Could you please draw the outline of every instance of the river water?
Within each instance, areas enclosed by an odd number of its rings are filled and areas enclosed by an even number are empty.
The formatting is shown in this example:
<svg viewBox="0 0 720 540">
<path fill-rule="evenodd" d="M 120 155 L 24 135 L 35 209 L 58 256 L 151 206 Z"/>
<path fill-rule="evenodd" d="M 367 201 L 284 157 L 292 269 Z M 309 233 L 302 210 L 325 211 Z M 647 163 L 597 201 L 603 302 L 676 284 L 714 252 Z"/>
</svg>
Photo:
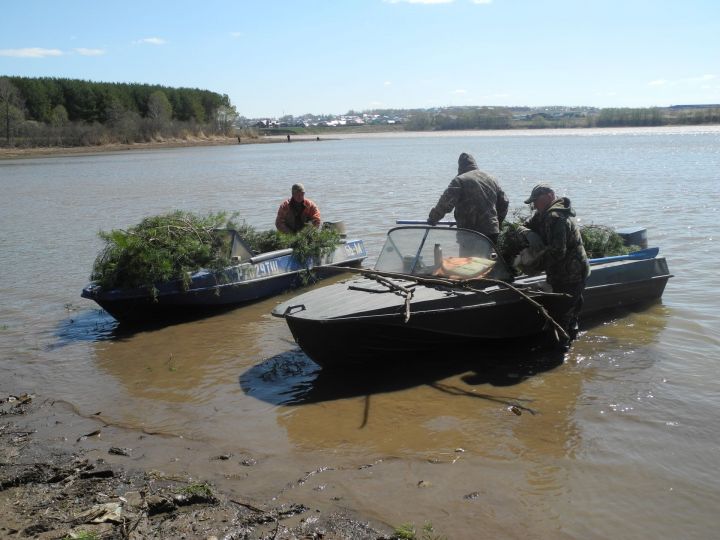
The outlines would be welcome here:
<svg viewBox="0 0 720 540">
<path fill-rule="evenodd" d="M 0 367 L 2 392 L 31 392 L 61 403 L 86 418 L 98 417 L 108 431 L 123 432 L 138 465 L 188 473 L 259 503 L 282 497 L 329 509 L 352 509 L 389 525 L 429 523 L 447 538 L 716 538 L 720 519 L 720 381 L 718 211 L 720 207 L 720 127 L 699 128 L 385 135 L 283 144 L 208 147 L 0 161 Z M 480 168 L 496 176 L 517 209 L 534 184 L 544 180 L 572 199 L 582 223 L 647 227 L 650 246 L 659 245 L 673 274 L 661 302 L 639 311 L 589 323 L 563 363 L 546 364 L 528 352 L 479 354 L 439 368 L 402 367 L 360 375 L 326 375 L 296 348 L 284 322 L 268 314 L 286 295 L 202 320 L 130 333 L 119 331 L 111 318 L 79 296 L 101 244 L 96 232 L 134 225 L 146 216 L 176 209 L 195 211 L 236 211 L 259 230 L 272 227 L 276 209 L 294 182 L 302 182 L 327 221 L 344 220 L 350 235 L 364 239 L 372 260 L 379 252 L 385 233 L 397 219 L 423 219 L 455 172 L 458 154 L 464 151 L 475 155 Z M 66 443 L 106 454 L 108 440 L 74 440 Z M 519 417 L 508 408 L 514 404 L 524 407 Z"/>
</svg>

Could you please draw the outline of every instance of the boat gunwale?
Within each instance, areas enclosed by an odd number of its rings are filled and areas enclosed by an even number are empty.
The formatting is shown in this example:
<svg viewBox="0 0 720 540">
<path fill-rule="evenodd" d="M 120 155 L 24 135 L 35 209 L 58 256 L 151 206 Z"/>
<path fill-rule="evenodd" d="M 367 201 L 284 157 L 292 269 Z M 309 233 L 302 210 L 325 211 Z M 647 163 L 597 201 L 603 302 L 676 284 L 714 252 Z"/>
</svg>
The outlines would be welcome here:
<svg viewBox="0 0 720 540">
<path fill-rule="evenodd" d="M 116 288 L 105 290 L 94 282 L 87 285 L 81 290 L 81 297 L 93 300 L 98 298 L 110 300 L 118 299 L 127 300 L 140 299 L 148 297 L 148 292 L 153 287 L 158 288 L 154 298 L 173 296 L 180 294 L 199 293 L 218 290 L 228 287 L 241 287 L 253 285 L 283 276 L 295 276 L 308 270 L 308 268 L 300 268 L 263 276 L 257 276 L 246 279 L 238 279 L 206 286 L 192 287 L 192 279 L 206 279 L 215 276 L 219 277 L 228 272 L 237 272 L 242 268 L 256 267 L 260 263 L 271 261 L 278 261 L 292 258 L 292 248 L 281 249 L 256 256 L 275 254 L 273 256 L 257 261 L 253 261 L 254 258 L 216 270 L 200 269 L 189 273 L 190 285 L 186 290 L 182 285 L 183 279 L 175 279 L 146 286 L 130 288 Z M 367 254 L 363 255 L 357 255 L 336 263 L 329 263 L 311 266 L 310 270 L 336 266 L 349 266 L 357 263 L 361 263 L 367 258 Z M 351 242 L 363 242 L 359 239 L 343 240 L 339 247 Z M 286 249 L 291 251 L 285 254 Z M 182 287 L 178 291 L 177 286 Z"/>
<path fill-rule="evenodd" d="M 403 304 L 382 309 L 392 309 L 396 308 L 400 311 L 353 316 L 349 315 L 338 315 L 331 317 L 316 318 L 305 317 L 301 315 L 306 309 L 299 310 L 293 313 L 281 313 L 276 311 L 278 307 L 271 312 L 275 317 L 290 319 L 314 320 L 320 324 L 356 321 L 370 321 L 374 320 L 404 318 L 406 314 Z M 662 280 L 666 282 L 675 275 L 669 273 L 660 275 L 655 275 L 644 278 L 621 282 L 603 283 L 587 286 L 585 290 L 594 293 L 621 287 L 630 288 L 636 285 Z M 434 313 L 443 313 L 451 311 L 464 311 L 512 303 L 523 300 L 519 296 L 500 303 L 495 300 L 467 305 L 418 311 L 410 311 L 412 316 Z M 515 282 L 515 287 L 526 293 L 533 298 L 548 296 L 547 292 L 537 288 L 538 284 L 545 282 L 545 274 L 521 278 L 521 283 Z M 470 295 L 496 296 L 500 293 L 514 292 L 512 288 L 495 285 L 481 290 L 454 289 L 459 293 L 463 292 Z M 596 267 L 599 271 L 602 266 L 611 267 L 630 264 L 645 260 L 664 260 L 664 257 L 654 257 L 651 259 L 621 260 L 608 261 Z M 449 286 L 424 284 L 409 279 L 414 285 L 432 288 L 439 290 L 453 287 Z M 352 289 L 361 292 L 374 293 L 376 292 L 359 288 Z M 293 307 L 305 306 L 303 304 L 297 304 Z M 372 279 L 366 275 L 364 279 Z M 362 281 L 359 279 L 349 283 Z"/>
</svg>

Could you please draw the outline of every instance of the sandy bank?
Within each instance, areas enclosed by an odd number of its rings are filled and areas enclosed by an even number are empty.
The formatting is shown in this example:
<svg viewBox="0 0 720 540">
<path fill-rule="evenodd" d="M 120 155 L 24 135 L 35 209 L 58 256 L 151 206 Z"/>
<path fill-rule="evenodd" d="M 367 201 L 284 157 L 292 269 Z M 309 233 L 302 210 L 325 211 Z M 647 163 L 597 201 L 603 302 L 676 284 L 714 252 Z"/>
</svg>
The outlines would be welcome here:
<svg viewBox="0 0 720 540">
<path fill-rule="evenodd" d="M 371 539 L 392 538 L 388 527 L 362 519 L 349 510 L 310 508 L 298 500 L 291 489 L 297 478 L 288 479 L 289 491 L 263 501 L 249 493 L 222 493 L 201 478 L 193 477 L 186 467 L 151 467 L 150 448 L 157 447 L 167 455 L 197 455 L 209 452 L 195 442 L 149 433 L 134 432 L 103 423 L 101 411 L 88 418 L 79 415 L 69 404 L 29 395 L 15 396 L 0 392 L 0 538 L 31 537 L 42 539 L 74 538 L 84 533 L 93 538 L 114 538 L 139 539 L 151 537 L 164 538 L 282 538 Z M 240 457 L 226 454 L 208 457 L 221 468 Z M 254 463 L 252 456 L 245 456 L 243 467 L 250 472 Z M 171 461 L 180 465 L 182 457 Z"/>
<path fill-rule="evenodd" d="M 237 137 L 219 137 L 182 139 L 158 141 L 143 143 L 121 144 L 111 144 L 92 146 L 66 147 L 48 147 L 10 148 L 0 147 L 0 160 L 41 157 L 50 157 L 82 155 L 121 152 L 139 150 L 150 150 L 172 148 L 181 148 L 228 145 L 239 145 L 278 143 L 287 143 L 286 136 L 273 135 L 256 138 L 244 137 L 238 142 Z M 299 142 L 316 141 L 318 136 L 312 135 L 297 135 L 291 137 L 291 142 Z"/>
</svg>

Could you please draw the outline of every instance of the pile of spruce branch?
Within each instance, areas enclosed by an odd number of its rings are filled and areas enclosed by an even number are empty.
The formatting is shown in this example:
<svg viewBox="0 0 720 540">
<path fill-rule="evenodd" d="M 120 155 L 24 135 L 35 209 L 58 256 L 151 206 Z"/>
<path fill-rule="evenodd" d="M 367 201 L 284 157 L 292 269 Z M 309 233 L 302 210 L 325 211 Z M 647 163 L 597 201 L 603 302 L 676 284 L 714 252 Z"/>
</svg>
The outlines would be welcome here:
<svg viewBox="0 0 720 540">
<path fill-rule="evenodd" d="M 99 233 L 100 238 L 106 243 L 93 264 L 91 279 L 105 289 L 146 287 L 153 291 L 157 283 L 180 279 L 187 288 L 191 274 L 201 269 L 218 271 L 230 264 L 230 237 L 223 229 L 235 229 L 256 254 L 286 248 L 292 248 L 297 259 L 307 268 L 312 258 L 317 260 L 333 251 L 340 240 L 339 234 L 332 230 L 308 227 L 295 235 L 288 235 L 273 231 L 258 231 L 244 222 L 238 223 L 236 214 L 229 215 L 223 212 L 200 215 L 183 211 L 175 211 L 170 213 L 145 218 L 137 225 L 124 230 L 118 229 Z"/>
<path fill-rule="evenodd" d="M 580 231 L 585 249 L 589 258 L 597 258 L 627 254 L 640 248 L 639 246 L 631 245 L 625 245 L 623 238 L 611 228 L 603 225 L 595 225 L 594 224 L 581 226 Z"/>
<path fill-rule="evenodd" d="M 627 254 L 640 249 L 639 246 L 631 246 L 625 245 L 623 238 L 611 227 L 600 225 L 591 224 L 580 226 L 580 232 L 588 258 L 597 258 Z M 514 215 L 514 221 L 507 220 L 503 222 L 498 240 L 498 249 L 502 257 L 507 263 L 511 264 L 517 254 L 528 245 L 521 231 L 526 221 L 521 215 Z"/>
</svg>

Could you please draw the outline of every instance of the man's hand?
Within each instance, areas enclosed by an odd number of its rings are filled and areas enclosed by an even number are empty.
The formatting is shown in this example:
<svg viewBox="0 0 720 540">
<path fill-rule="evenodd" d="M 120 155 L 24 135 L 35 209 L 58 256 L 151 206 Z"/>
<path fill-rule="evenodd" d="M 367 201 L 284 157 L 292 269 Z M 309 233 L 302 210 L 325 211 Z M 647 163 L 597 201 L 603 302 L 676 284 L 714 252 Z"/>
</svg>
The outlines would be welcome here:
<svg viewBox="0 0 720 540">
<path fill-rule="evenodd" d="M 430 211 L 427 221 L 428 225 L 435 226 L 443 216 L 439 215 L 439 211 L 438 213 L 434 208 Z"/>
</svg>

